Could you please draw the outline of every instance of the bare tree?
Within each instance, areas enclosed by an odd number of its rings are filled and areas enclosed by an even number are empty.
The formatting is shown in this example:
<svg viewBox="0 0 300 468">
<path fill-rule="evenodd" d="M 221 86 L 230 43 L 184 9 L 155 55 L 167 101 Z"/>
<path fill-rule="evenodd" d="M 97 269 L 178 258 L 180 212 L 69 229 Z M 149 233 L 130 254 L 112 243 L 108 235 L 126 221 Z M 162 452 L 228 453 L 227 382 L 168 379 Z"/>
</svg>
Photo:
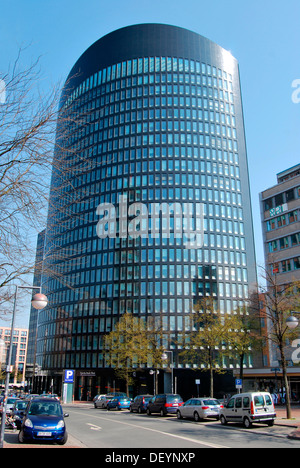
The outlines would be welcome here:
<svg viewBox="0 0 300 468">
<path fill-rule="evenodd" d="M 266 286 L 261 287 L 261 290 L 264 295 L 266 305 L 264 314 L 269 323 L 268 330 L 268 336 L 270 341 L 275 344 L 279 351 L 285 389 L 286 389 L 286 397 L 287 419 L 291 419 L 291 411 L 290 388 L 287 373 L 286 344 L 287 342 L 295 337 L 295 333 L 291 332 L 287 326 L 286 321 L 292 310 L 299 310 L 299 285 L 297 282 L 285 284 L 279 284 L 276 273 L 273 273 L 267 269 L 263 269 L 262 276 L 266 284 Z"/>
<path fill-rule="evenodd" d="M 79 203 L 78 194 L 74 189 L 74 181 L 79 172 L 91 170 L 92 164 L 87 156 L 88 150 L 83 153 L 78 153 L 76 145 L 72 144 L 72 134 L 86 125 L 86 115 L 79 116 L 72 106 L 60 106 L 60 85 L 55 86 L 47 93 L 41 92 L 41 72 L 39 59 L 24 70 L 21 64 L 23 51 L 20 50 L 17 59 L 9 71 L 4 75 L 0 75 L 0 82 L 5 84 L 5 91 L 2 86 L 0 106 L 0 305 L 11 299 L 10 285 L 16 280 L 20 281 L 33 271 L 35 264 L 35 242 L 37 234 L 45 227 L 47 220 L 51 174 L 55 182 L 52 186 L 52 199 L 56 212 L 61 210 L 62 223 L 66 224 L 75 216 L 74 204 Z M 50 270 L 58 258 L 64 258 L 67 253 L 54 244 L 45 255 L 53 259 L 47 263 Z M 48 229 L 51 229 L 51 211 L 53 207 L 49 206 Z M 57 269 L 50 274 L 60 275 Z M 45 268 L 44 261 L 40 268 Z"/>
</svg>

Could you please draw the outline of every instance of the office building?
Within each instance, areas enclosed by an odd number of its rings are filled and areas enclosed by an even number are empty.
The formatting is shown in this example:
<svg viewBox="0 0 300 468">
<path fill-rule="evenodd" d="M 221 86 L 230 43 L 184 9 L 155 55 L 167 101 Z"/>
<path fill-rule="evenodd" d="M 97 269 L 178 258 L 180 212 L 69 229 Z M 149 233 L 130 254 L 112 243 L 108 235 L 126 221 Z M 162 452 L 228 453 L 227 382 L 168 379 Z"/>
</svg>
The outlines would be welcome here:
<svg viewBox="0 0 300 468">
<path fill-rule="evenodd" d="M 288 284 L 294 281 L 300 280 L 300 215 L 299 211 L 300 207 L 300 164 L 278 174 L 276 185 L 264 191 L 260 194 L 261 209 L 263 236 L 266 266 L 271 274 L 276 275 L 276 280 L 278 285 Z"/>
<path fill-rule="evenodd" d="M 272 279 L 272 285 L 276 285 L 280 288 L 300 280 L 300 168 L 300 164 L 282 172 L 277 175 L 277 184 L 270 188 L 263 191 L 260 195 L 261 213 L 265 259 L 265 266 L 267 273 Z M 297 369 L 293 369 L 293 365 L 291 355 L 294 350 L 289 345 L 286 349 L 286 357 L 289 365 L 288 374 L 290 379 L 292 391 L 297 394 L 299 390 L 298 380 L 299 378 L 299 373 Z M 280 369 L 280 358 L 277 347 L 270 343 L 270 363 L 272 368 Z"/>
<path fill-rule="evenodd" d="M 28 329 L 19 328 L 15 328 L 13 336 L 13 344 L 11 364 L 14 368 L 14 372 L 13 383 L 21 385 L 21 384 L 25 379 L 25 369 L 27 349 Z M 0 365 L 3 370 L 7 364 L 8 355 L 10 344 L 10 340 L 11 328 L 5 327 L 0 327 L 0 359 L 1 357 Z M 19 377 L 18 381 L 18 374 L 22 374 L 22 381 Z"/>
<path fill-rule="evenodd" d="M 186 365 L 180 362 L 175 348 L 180 335 L 190 327 L 188 316 L 198 298 L 213 297 L 216 308 L 223 313 L 231 313 L 246 301 L 256 282 L 256 269 L 246 150 L 238 62 L 228 51 L 196 33 L 177 27 L 158 24 L 144 24 L 127 27 L 111 33 L 97 41 L 81 56 L 72 69 L 62 92 L 60 110 L 70 120 L 58 128 L 59 147 L 54 155 L 56 163 L 70 151 L 70 164 L 73 170 L 60 173 L 57 167 L 53 172 L 48 224 L 45 236 L 45 258 L 54 249 L 51 266 L 58 274 L 42 278 L 43 293 L 48 296 L 49 306 L 39 314 L 37 342 L 37 363 L 42 367 L 42 378 L 60 381 L 63 369 L 76 369 L 75 398 L 113 388 L 114 376 L 106 367 L 103 337 L 126 311 L 145 318 L 150 315 L 161 320 L 167 346 L 174 351 L 174 375 L 180 392 Z M 144 235 L 130 235 L 137 202 L 151 212 L 151 204 L 177 205 L 183 209 L 189 203 L 197 223 L 197 206 L 202 211 L 202 239 L 194 245 L 187 245 L 187 232 L 180 237 L 176 219 L 171 218 L 168 235 L 164 236 L 164 228 L 155 236 L 147 235 L 153 228 L 153 219 L 142 214 L 138 231 Z M 103 212 L 97 208 L 106 203 L 116 208 L 116 223 L 99 225 Z M 120 199 L 128 202 L 128 224 L 121 224 Z M 60 259 L 62 250 L 69 258 Z M 81 116 L 84 123 L 74 120 Z"/>
</svg>

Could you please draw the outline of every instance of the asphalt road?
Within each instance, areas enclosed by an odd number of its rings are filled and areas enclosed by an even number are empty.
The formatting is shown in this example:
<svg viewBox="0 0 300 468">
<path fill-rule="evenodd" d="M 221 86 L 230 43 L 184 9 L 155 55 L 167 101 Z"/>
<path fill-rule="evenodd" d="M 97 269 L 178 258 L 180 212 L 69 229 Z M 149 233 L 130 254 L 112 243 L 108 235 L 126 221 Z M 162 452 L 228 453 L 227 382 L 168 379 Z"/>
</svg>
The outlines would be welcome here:
<svg viewBox="0 0 300 468">
<path fill-rule="evenodd" d="M 300 441 L 291 440 L 287 438 L 292 428 L 275 426 L 271 428 L 261 425 L 254 426 L 249 431 L 238 425 L 222 426 L 219 422 L 211 421 L 196 423 L 194 421 L 180 420 L 173 416 L 164 417 L 132 414 L 128 411 L 108 411 L 95 408 L 91 405 L 77 406 L 64 407 L 70 416 L 66 421 L 68 431 L 72 439 L 80 441 L 81 445 L 90 448 L 121 449 L 177 449 L 224 448 L 300 448 Z"/>
</svg>

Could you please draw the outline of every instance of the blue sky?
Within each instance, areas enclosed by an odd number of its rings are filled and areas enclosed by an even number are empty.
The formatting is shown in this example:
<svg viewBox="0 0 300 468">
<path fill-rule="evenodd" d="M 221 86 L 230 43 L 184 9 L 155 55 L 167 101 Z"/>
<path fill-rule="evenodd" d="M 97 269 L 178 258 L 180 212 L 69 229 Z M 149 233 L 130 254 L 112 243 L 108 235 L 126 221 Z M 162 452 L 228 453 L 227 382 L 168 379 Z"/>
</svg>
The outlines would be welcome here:
<svg viewBox="0 0 300 468">
<path fill-rule="evenodd" d="M 30 46 L 23 55 L 24 66 L 37 57 L 42 55 L 41 64 L 43 79 L 42 86 L 47 89 L 59 81 L 63 82 L 77 59 L 91 44 L 104 35 L 116 29 L 133 24 L 150 22 L 171 24 L 192 30 L 212 40 L 231 52 L 239 60 L 244 111 L 257 257 L 257 263 L 264 262 L 258 196 L 259 192 L 275 184 L 277 173 L 299 163 L 300 133 L 300 105 L 292 102 L 292 82 L 300 77 L 300 0 L 276 0 L 132 0 L 85 0 L 15 0 L 1 3 L 0 46 L 0 71 L 5 73 L 10 63 L 14 61 L 20 46 Z"/>
</svg>

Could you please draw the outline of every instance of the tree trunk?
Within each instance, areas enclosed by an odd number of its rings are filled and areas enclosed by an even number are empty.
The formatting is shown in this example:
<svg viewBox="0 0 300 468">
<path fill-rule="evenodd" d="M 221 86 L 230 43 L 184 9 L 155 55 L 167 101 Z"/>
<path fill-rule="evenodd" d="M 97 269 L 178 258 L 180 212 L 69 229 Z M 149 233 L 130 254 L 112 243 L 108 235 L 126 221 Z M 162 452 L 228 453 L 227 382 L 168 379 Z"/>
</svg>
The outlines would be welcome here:
<svg viewBox="0 0 300 468">
<path fill-rule="evenodd" d="M 244 353 L 240 355 L 240 379 L 243 380 L 243 371 L 244 357 Z"/>
</svg>

